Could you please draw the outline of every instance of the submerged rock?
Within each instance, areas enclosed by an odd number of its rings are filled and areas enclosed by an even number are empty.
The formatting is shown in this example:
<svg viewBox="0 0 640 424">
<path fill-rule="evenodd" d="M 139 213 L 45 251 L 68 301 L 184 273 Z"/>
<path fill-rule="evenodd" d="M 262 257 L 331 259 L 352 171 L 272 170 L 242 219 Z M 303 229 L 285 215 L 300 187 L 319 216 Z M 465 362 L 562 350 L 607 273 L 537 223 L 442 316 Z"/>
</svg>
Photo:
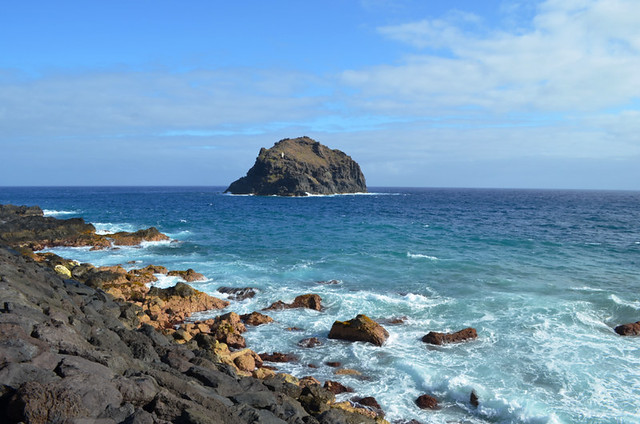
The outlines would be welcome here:
<svg viewBox="0 0 640 424">
<path fill-rule="evenodd" d="M 470 327 L 454 333 L 448 333 L 430 332 L 422 338 L 423 342 L 436 345 L 440 345 L 448 343 L 456 343 L 474 339 L 478 337 L 475 329 Z"/>
<path fill-rule="evenodd" d="M 239 301 L 255 297 L 256 293 L 256 289 L 252 287 L 237 288 L 231 287 L 223 287 L 218 287 L 217 291 L 224 294 L 228 294 L 230 299 L 234 300 Z"/>
<path fill-rule="evenodd" d="M 246 176 L 237 180 L 230 185 L 225 192 L 241 194 L 292 196 L 304 196 L 310 194 L 319 194 L 354 193 L 367 191 L 365 179 L 358 164 L 346 154 L 339 150 L 333 150 L 308 137 L 302 137 L 294 139 L 282 139 L 269 149 L 262 148 L 252 168 L 248 171 Z"/>
<path fill-rule="evenodd" d="M 368 342 L 381 347 L 390 335 L 382 326 L 363 314 L 359 314 L 356 318 L 348 321 L 335 321 L 331 329 L 328 337 L 332 339 L 339 339 L 351 341 L 359 341 Z"/>
</svg>

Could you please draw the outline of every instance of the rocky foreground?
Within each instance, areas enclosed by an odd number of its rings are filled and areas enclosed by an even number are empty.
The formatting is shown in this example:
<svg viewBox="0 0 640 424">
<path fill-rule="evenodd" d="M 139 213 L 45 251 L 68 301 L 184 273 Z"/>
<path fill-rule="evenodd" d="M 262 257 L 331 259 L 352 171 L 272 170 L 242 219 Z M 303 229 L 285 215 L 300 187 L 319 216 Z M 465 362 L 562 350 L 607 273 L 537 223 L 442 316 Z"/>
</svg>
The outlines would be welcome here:
<svg viewBox="0 0 640 424">
<path fill-rule="evenodd" d="M 324 195 L 342 193 L 358 193 L 367 191 L 365 179 L 358 164 L 350 157 L 340 150 L 333 150 L 308 137 L 302 137 L 294 139 L 282 139 L 269 149 L 262 148 L 252 168 L 248 171 L 246 176 L 236 180 L 225 191 L 235 194 L 273 195 L 284 196 L 305 196 L 309 194 L 319 194 Z"/>
<path fill-rule="evenodd" d="M 276 353 L 259 355 L 245 347 L 241 334 L 248 325 L 260 325 L 273 320 L 259 311 L 241 317 L 232 312 L 201 322 L 184 322 L 192 312 L 225 308 L 230 303 L 198 291 L 183 283 L 167 289 L 148 288 L 155 274 L 172 273 L 159 265 L 128 271 L 120 267 L 97 267 L 68 260 L 49 253 L 35 253 L 31 248 L 60 245 L 91 245 L 97 241 L 103 247 L 113 247 L 120 236 L 132 244 L 131 237 L 143 240 L 148 231 L 106 236 L 97 236 L 92 226 L 79 219 L 61 220 L 43 217 L 41 209 L 0 205 L 0 414 L 3 423 L 287 423 L 293 424 L 384 423 L 383 413 L 369 406 L 369 398 L 347 402 L 335 402 L 335 394 L 347 389 L 335 382 L 326 382 L 324 387 L 313 376 L 299 379 L 264 365 L 262 360 L 277 362 L 287 355 Z M 318 295 L 302 295 L 291 304 L 277 303 L 274 308 L 302 307 L 321 308 Z M 172 272 L 184 279 L 197 279 L 202 277 L 193 270 Z"/>
</svg>

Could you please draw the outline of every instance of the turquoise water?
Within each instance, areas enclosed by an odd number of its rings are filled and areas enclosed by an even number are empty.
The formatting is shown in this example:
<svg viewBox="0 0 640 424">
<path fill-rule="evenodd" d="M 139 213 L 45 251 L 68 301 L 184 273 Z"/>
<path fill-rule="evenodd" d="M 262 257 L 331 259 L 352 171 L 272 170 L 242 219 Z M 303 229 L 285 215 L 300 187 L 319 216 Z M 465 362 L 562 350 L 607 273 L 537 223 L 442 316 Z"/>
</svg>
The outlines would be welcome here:
<svg viewBox="0 0 640 424">
<path fill-rule="evenodd" d="M 301 361 L 280 367 L 294 375 L 341 381 L 363 395 L 375 396 L 390 420 L 415 419 L 425 423 L 640 423 L 640 338 L 623 338 L 612 332 L 615 325 L 640 320 L 640 192 L 431 189 L 372 189 L 373 194 L 299 198 L 256 197 L 223 195 L 221 187 L 198 188 L 0 188 L 0 203 L 39 205 L 50 215 L 60 218 L 82 216 L 100 231 L 133 230 L 154 225 L 179 243 L 148 243 L 144 247 L 92 252 L 87 249 L 53 249 L 64 256 L 101 265 L 124 264 L 135 259 L 141 267 L 153 262 L 174 269 L 194 268 L 209 279 L 193 286 L 217 296 L 218 286 L 255 287 L 260 291 L 254 299 L 233 303 L 228 309 L 241 313 L 262 309 L 277 300 L 291 301 L 298 294 L 319 293 L 327 310 L 322 312 L 293 310 L 270 312 L 277 323 L 249 329 L 246 335 L 249 347 L 259 352 L 276 351 L 297 353 Z M 383 347 L 325 339 L 334 320 L 351 319 L 360 312 L 377 319 L 404 317 L 403 325 L 385 325 L 391 337 Z M 478 330 L 478 341 L 441 347 L 426 346 L 419 339 L 430 331 L 455 331 L 470 325 Z M 440 411 L 420 411 L 412 401 L 423 392 L 437 396 L 443 407 Z M 338 361 L 363 373 L 363 377 L 336 376 L 324 361 Z M 322 338 L 324 345 L 311 349 L 298 348 L 298 340 L 314 336 Z M 480 396 L 478 409 L 468 403 L 471 389 Z M 175 284 L 175 279 L 163 279 L 161 285 Z M 287 327 L 301 327 L 302 331 L 287 331 Z M 317 284 L 334 279 L 340 284 Z"/>
</svg>

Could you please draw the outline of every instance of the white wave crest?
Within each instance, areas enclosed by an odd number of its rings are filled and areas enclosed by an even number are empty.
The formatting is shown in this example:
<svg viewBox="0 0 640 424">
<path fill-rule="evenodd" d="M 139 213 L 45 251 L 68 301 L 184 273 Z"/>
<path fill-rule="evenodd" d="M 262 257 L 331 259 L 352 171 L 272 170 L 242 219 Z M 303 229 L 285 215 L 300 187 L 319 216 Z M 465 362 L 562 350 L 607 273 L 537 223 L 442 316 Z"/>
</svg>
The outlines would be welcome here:
<svg viewBox="0 0 640 424">
<path fill-rule="evenodd" d="M 79 214 L 79 211 L 72 210 L 68 211 L 64 210 L 56 210 L 44 209 L 43 212 L 44 216 L 55 216 L 68 215 Z"/>
<path fill-rule="evenodd" d="M 105 223 L 97 222 L 92 224 L 96 229 L 96 234 L 102 235 L 115 233 L 124 231 L 131 232 L 137 230 L 132 224 L 122 223 L 111 223 L 107 222 Z"/>
<path fill-rule="evenodd" d="M 640 310 L 640 301 L 626 301 L 620 298 L 617 295 L 614 294 L 610 295 L 610 299 L 615 303 L 619 305 L 630 307 L 637 310 Z"/>
<path fill-rule="evenodd" d="M 422 254 L 416 254 L 409 252 L 407 252 L 407 257 L 412 258 L 420 258 L 436 261 L 440 259 L 438 257 Z"/>
</svg>

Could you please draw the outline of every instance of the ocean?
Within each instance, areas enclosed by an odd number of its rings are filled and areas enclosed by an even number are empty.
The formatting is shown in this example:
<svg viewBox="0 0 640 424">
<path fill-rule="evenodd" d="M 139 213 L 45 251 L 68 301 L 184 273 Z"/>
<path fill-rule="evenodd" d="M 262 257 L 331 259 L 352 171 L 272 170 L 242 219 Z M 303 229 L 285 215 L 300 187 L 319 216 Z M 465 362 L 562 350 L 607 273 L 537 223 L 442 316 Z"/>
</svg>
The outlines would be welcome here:
<svg viewBox="0 0 640 424">
<path fill-rule="evenodd" d="M 193 268 L 208 278 L 192 286 L 223 299 L 219 286 L 256 287 L 258 296 L 231 304 L 226 310 L 244 313 L 259 310 L 278 300 L 289 302 L 298 294 L 313 293 L 321 295 L 325 311 L 297 310 L 268 311 L 277 322 L 247 329 L 247 346 L 258 352 L 296 353 L 300 361 L 277 365 L 280 370 L 299 377 L 310 375 L 322 381 L 332 379 L 354 388 L 358 396 L 375 396 L 390 422 L 415 419 L 423 423 L 640 423 L 640 337 L 620 337 L 612 329 L 617 325 L 640 320 L 640 192 L 485 189 L 373 188 L 369 194 L 290 198 L 223 195 L 224 187 L 68 187 L 0 188 L 0 203 L 40 205 L 48 215 L 59 218 L 82 217 L 101 232 L 130 231 L 153 226 L 177 240 L 104 251 L 75 248 L 50 249 L 61 256 L 98 265 L 121 264 L 128 268 L 157 264 L 173 269 Z M 383 324 L 391 335 L 383 347 L 326 339 L 334 320 L 348 320 L 361 313 L 377 320 L 402 319 L 403 324 Z M 478 332 L 478 340 L 442 346 L 428 346 L 420 339 L 430 331 L 450 332 L 473 326 Z M 435 411 L 419 410 L 413 401 L 424 392 L 437 397 L 442 409 Z M 337 361 L 360 372 L 361 376 L 337 376 L 326 361 Z M 313 348 L 300 348 L 298 340 L 317 336 L 324 344 Z M 177 277 L 163 277 L 157 285 L 173 286 Z M 477 408 L 468 402 L 473 389 L 481 402 Z M 338 399 L 347 399 L 355 394 L 341 394 Z M 201 313 L 198 319 L 216 315 Z"/>
</svg>

